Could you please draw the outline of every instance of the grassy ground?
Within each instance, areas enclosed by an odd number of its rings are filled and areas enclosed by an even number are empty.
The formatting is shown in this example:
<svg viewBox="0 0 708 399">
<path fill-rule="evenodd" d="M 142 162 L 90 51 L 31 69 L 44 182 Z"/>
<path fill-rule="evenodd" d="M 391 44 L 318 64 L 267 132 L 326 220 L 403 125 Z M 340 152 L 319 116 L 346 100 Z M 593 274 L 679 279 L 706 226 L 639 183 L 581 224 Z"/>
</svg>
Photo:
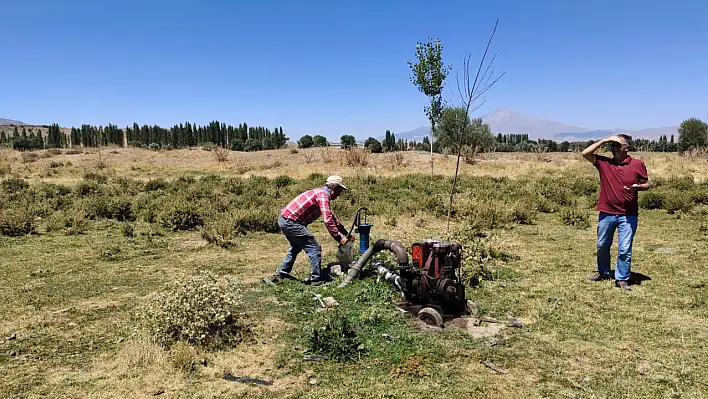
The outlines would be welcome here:
<svg viewBox="0 0 708 399">
<path fill-rule="evenodd" d="M 283 236 L 252 228 L 228 250 L 206 242 L 198 230 L 174 231 L 149 218 L 143 192 L 119 194 L 131 198 L 137 215 L 131 237 L 126 237 L 125 223 L 114 216 L 90 218 L 81 235 L 44 227 L 52 215 L 42 218 L 36 234 L 17 237 L 0 236 L 1 297 L 0 310 L 0 396 L 5 397 L 371 397 L 375 398 L 447 396 L 621 398 L 698 398 L 708 396 L 708 373 L 707 232 L 702 199 L 705 159 L 686 159 L 674 155 L 640 154 L 648 162 L 650 177 L 693 176 L 697 183 L 667 180 L 656 192 L 682 191 L 694 193 L 690 196 L 662 196 L 663 205 L 642 207 L 632 269 L 640 283 L 630 293 L 618 289 L 610 282 L 592 283 L 584 280 L 595 267 L 595 215 L 590 207 L 592 194 L 578 196 L 579 205 L 568 204 L 553 187 L 579 184 L 593 177 L 593 168 L 566 154 L 548 154 L 549 162 L 537 155 L 503 154 L 487 156 L 475 165 L 466 165 L 453 230 L 457 231 L 497 213 L 475 211 L 491 200 L 494 207 L 515 207 L 539 184 L 535 205 L 519 210 L 529 213 L 530 224 L 503 223 L 487 227 L 479 245 L 492 250 L 487 258 L 478 248 L 473 264 L 491 273 L 492 278 L 466 291 L 482 316 L 504 320 L 511 314 L 523 323 L 523 328 L 503 328 L 495 335 L 477 338 L 457 329 L 423 333 L 395 309 L 395 291 L 369 277 L 342 289 L 333 286 L 313 288 L 289 281 L 273 288 L 261 282 L 281 260 L 287 245 Z M 116 149 L 103 172 L 92 170 L 97 154 L 58 155 L 23 164 L 19 153 L 4 153 L 10 176 L 26 177 L 32 186 L 51 183 L 88 187 L 100 178 L 85 179 L 86 171 L 104 174 L 112 191 L 113 179 L 176 178 L 191 175 L 247 176 L 254 172 L 271 178 L 285 174 L 304 180 L 286 188 L 265 188 L 256 196 L 268 207 L 282 206 L 294 192 L 307 185 L 309 173 L 333 170 L 356 182 L 358 193 L 335 206 L 347 225 L 356 206 L 373 205 L 374 238 L 399 239 L 405 244 L 444 233 L 445 221 L 438 210 L 418 198 L 444 198 L 445 180 L 429 186 L 430 193 L 419 186 L 427 170 L 427 154 L 406 154 L 408 166 L 394 168 L 381 156 L 373 158 L 371 166 L 357 168 L 313 159 L 311 164 L 286 150 L 257 154 L 231 154 L 231 161 L 218 163 L 208 151 L 196 150 L 167 153 Z M 231 350 L 211 351 L 179 345 L 167 351 L 134 330 L 138 326 L 134 314 L 170 281 L 202 270 L 234 277 L 244 319 L 252 327 L 253 336 Z M 349 361 L 303 361 L 313 330 L 328 325 L 338 328 L 355 343 Z M 97 209 L 90 191 L 74 189 L 67 203 L 51 198 L 52 207 Z M 312 228 L 323 245 L 324 261 L 333 261 L 336 247 L 319 221 Z M 256 181 L 218 196 L 231 198 L 232 207 L 259 187 Z M 341 304 L 332 311 L 321 311 L 310 290 L 334 298 Z M 223 379 L 224 373 L 267 380 L 273 385 L 251 385 Z M 565 224 L 568 208 L 588 217 L 589 226 Z M 306 257 L 301 256 L 294 270 L 300 278 L 308 275 Z M 453 159 L 439 158 L 439 172 L 448 174 L 454 167 Z M 254 169 L 240 173 L 233 165 L 240 156 Z M 499 374 L 483 364 L 487 360 L 509 372 Z M 371 175 L 397 176 L 397 179 L 371 182 Z M 540 205 L 541 197 L 562 203 Z M 677 212 L 647 207 L 670 208 L 678 201 Z M 184 189 L 199 195 L 201 187 Z M 477 197 L 483 186 L 489 197 Z M 51 169 L 49 161 L 65 164 Z M 178 195 L 166 189 L 165 198 Z M 205 203 L 215 202 L 205 193 Z"/>
</svg>

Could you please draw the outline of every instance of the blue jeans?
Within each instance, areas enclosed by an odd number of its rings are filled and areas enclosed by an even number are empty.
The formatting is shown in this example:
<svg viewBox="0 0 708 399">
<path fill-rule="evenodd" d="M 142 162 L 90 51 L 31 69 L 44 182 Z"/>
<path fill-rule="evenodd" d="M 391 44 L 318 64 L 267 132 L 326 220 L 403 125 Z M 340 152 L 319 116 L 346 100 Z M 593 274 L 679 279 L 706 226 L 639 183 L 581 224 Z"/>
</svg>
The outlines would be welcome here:
<svg viewBox="0 0 708 399">
<path fill-rule="evenodd" d="M 279 268 L 277 269 L 276 274 L 283 272 L 288 274 L 291 272 L 297 256 L 303 249 L 308 256 L 311 264 L 311 280 L 316 281 L 320 279 L 321 269 L 321 246 L 304 224 L 278 216 L 278 223 L 281 230 L 289 242 L 290 246 Z"/>
<path fill-rule="evenodd" d="M 603 277 L 610 278 L 610 250 L 613 240 L 615 230 L 618 230 L 618 254 L 615 275 L 615 281 L 625 281 L 629 280 L 632 254 L 632 244 L 637 228 L 638 216 L 630 216 L 614 215 L 600 212 L 597 231 L 597 259 L 598 271 Z"/>
</svg>

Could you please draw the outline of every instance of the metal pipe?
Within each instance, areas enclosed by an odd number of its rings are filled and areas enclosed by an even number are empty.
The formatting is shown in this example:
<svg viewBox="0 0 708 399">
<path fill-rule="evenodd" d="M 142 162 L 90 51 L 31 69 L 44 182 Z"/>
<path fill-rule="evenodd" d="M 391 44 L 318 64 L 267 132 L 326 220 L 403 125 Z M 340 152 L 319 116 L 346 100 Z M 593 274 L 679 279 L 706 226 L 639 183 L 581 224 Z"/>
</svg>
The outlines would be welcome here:
<svg viewBox="0 0 708 399">
<path fill-rule="evenodd" d="M 391 271 L 383 264 L 373 264 L 379 274 L 379 280 L 382 278 L 387 281 L 391 284 L 395 286 L 400 292 L 402 297 L 405 297 L 402 286 L 401 277 L 397 274 Z"/>
<path fill-rule="evenodd" d="M 400 241 L 392 240 L 382 240 L 382 239 L 375 242 L 373 246 L 366 250 L 363 255 L 359 258 L 349 270 L 345 279 L 339 286 L 339 288 L 345 287 L 355 278 L 356 278 L 370 258 L 377 253 L 385 249 L 391 251 L 396 255 L 399 266 L 409 266 L 409 260 L 407 252 L 404 246 Z"/>
</svg>

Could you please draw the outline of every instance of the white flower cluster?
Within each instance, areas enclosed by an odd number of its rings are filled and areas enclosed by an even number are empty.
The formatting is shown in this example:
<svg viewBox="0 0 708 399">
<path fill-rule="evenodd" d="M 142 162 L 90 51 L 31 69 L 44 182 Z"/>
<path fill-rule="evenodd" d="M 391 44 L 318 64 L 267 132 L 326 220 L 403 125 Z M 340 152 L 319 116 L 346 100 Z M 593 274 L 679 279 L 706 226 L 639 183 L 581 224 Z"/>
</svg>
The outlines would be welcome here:
<svg viewBox="0 0 708 399">
<path fill-rule="evenodd" d="M 162 345 L 170 347 L 174 342 L 183 340 L 195 345 L 206 347 L 229 345 L 237 343 L 246 329 L 242 322 L 233 314 L 239 305 L 237 298 L 238 291 L 234 290 L 233 285 L 226 277 L 218 277 L 209 271 L 202 271 L 198 276 L 169 283 L 167 289 L 142 309 L 139 316 L 144 325 Z"/>
</svg>

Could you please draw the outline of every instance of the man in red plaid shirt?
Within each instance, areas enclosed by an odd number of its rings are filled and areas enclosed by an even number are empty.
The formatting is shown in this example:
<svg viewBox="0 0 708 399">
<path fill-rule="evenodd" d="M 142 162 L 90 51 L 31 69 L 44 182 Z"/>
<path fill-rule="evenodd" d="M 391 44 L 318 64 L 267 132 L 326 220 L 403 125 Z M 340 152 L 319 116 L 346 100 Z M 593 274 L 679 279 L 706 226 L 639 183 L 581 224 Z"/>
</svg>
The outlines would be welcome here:
<svg viewBox="0 0 708 399">
<path fill-rule="evenodd" d="M 313 285 L 322 285 L 327 281 L 321 278 L 321 247 L 311 232 L 306 227 L 321 216 L 326 227 L 331 236 L 341 245 L 345 245 L 348 241 L 349 234 L 344 227 L 333 214 L 330 207 L 330 201 L 336 199 L 347 187 L 342 184 L 342 178 L 338 176 L 330 176 L 327 180 L 325 186 L 312 189 L 302 193 L 288 203 L 286 207 L 281 210 L 278 221 L 281 230 L 291 244 L 287 252 L 285 258 L 277 270 L 272 282 L 276 282 L 283 278 L 292 278 L 290 274 L 297 256 L 303 249 L 308 256 L 311 264 L 311 275 L 308 282 Z"/>
</svg>

